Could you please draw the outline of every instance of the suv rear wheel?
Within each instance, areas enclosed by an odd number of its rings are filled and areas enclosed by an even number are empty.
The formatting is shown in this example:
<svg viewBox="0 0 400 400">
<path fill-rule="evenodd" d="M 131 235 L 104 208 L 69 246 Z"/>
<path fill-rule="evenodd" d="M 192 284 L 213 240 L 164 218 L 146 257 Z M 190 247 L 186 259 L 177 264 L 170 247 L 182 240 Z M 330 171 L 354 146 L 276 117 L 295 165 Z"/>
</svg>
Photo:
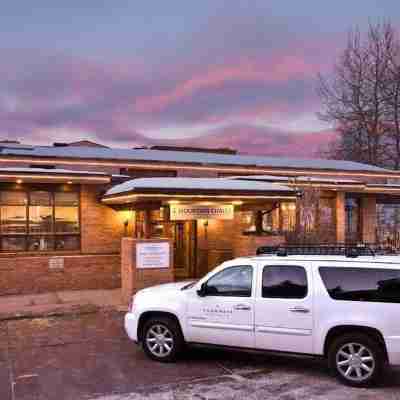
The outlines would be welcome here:
<svg viewBox="0 0 400 400">
<path fill-rule="evenodd" d="M 171 362 L 175 360 L 185 344 L 183 338 L 179 325 L 174 319 L 167 317 L 154 317 L 156 318 L 151 318 L 144 324 L 143 337 L 142 342 L 144 351 L 151 359 L 162 362 Z"/>
<path fill-rule="evenodd" d="M 350 386 L 359 387 L 366 387 L 377 383 L 382 376 L 385 364 L 385 358 L 384 353 L 379 343 L 375 340 L 364 334 L 353 333 L 355 334 L 345 334 L 334 340 L 329 349 L 328 359 L 330 368 L 341 381 Z"/>
</svg>

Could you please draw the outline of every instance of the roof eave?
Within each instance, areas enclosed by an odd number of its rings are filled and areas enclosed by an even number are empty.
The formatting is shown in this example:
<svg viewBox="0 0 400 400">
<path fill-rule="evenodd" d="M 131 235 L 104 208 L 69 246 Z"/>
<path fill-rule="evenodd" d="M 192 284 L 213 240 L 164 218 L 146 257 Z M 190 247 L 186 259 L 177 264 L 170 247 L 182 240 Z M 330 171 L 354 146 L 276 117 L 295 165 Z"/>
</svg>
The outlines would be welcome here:
<svg viewBox="0 0 400 400">
<path fill-rule="evenodd" d="M 22 155 L 12 155 L 0 154 L 0 163 L 14 161 L 25 162 L 35 164 L 49 164 L 60 163 L 68 165 L 87 165 L 95 166 L 126 167 L 148 169 L 154 169 L 154 167 L 166 169 L 190 169 L 208 171 L 216 171 L 230 173 L 246 173 L 250 172 L 259 173 L 283 175 L 289 174 L 294 176 L 309 175 L 334 175 L 363 177 L 400 178 L 400 171 L 383 170 L 381 171 L 353 170 L 339 170 L 330 168 L 305 168 L 283 167 L 273 167 L 254 165 L 247 165 L 225 164 L 205 163 L 171 162 L 155 160 L 140 160 L 88 158 L 64 157 L 40 156 L 34 155 L 30 156 Z"/>
</svg>

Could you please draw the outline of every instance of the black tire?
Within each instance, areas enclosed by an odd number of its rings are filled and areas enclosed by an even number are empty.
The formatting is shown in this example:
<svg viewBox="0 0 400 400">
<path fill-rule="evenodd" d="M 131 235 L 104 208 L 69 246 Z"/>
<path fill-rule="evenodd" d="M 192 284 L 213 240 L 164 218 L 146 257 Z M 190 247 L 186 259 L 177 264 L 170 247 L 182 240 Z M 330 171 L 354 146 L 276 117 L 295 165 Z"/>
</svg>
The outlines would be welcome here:
<svg viewBox="0 0 400 400">
<path fill-rule="evenodd" d="M 355 332 L 341 335 L 332 342 L 328 350 L 328 361 L 330 369 L 341 382 L 349 386 L 356 387 L 369 387 L 378 384 L 381 380 L 386 364 L 385 352 L 379 342 L 363 333 L 359 333 Z"/>
<path fill-rule="evenodd" d="M 173 318 L 160 316 L 158 317 L 151 318 L 145 322 L 143 329 L 142 342 L 143 350 L 150 359 L 161 362 L 172 362 L 176 360 L 184 347 L 184 339 L 179 324 Z M 163 339 L 156 338 L 155 333 L 163 336 L 165 338 Z M 151 349 L 152 342 L 155 348 Z M 151 343 L 148 339 L 154 339 Z M 169 346 L 171 350 L 167 350 Z"/>
</svg>

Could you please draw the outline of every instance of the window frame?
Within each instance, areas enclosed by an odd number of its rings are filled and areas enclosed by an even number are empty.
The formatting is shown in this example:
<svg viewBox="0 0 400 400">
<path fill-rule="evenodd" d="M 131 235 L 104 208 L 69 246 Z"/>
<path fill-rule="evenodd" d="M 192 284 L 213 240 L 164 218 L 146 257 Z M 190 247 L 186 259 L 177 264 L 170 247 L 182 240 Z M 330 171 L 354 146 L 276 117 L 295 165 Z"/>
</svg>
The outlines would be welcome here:
<svg viewBox="0 0 400 400">
<path fill-rule="evenodd" d="M 308 298 L 312 290 L 312 279 L 309 275 L 308 269 L 305 265 L 291 264 L 285 264 L 281 263 L 277 264 L 264 264 L 264 262 L 261 266 L 260 285 L 260 299 L 267 301 L 275 300 L 282 301 L 303 301 Z M 264 272 L 266 268 L 275 268 L 273 267 L 286 268 L 301 268 L 304 272 L 306 280 L 306 292 L 304 296 L 300 298 L 301 297 L 263 297 L 263 288 Z"/>
<path fill-rule="evenodd" d="M 248 296 L 242 295 L 238 295 L 216 294 L 206 294 L 206 297 L 216 297 L 237 298 L 246 299 L 253 298 L 254 296 L 256 284 L 256 271 L 254 266 L 250 264 L 244 264 L 242 265 L 232 265 L 222 269 L 218 271 L 207 279 L 207 280 L 202 283 L 206 285 L 206 288 L 208 283 L 208 282 L 219 274 L 224 272 L 230 269 L 243 267 L 250 268 L 251 270 L 252 277 L 251 278 L 251 288 L 250 295 Z"/>
<path fill-rule="evenodd" d="M 21 192 L 25 193 L 26 199 L 25 209 L 26 213 L 25 228 L 25 233 L 3 233 L 0 229 L 0 254 L 34 254 L 57 253 L 74 253 L 81 252 L 82 245 L 81 206 L 81 186 L 78 184 L 74 185 L 56 184 L 10 184 L 4 183 L 0 185 L 0 192 L 4 191 L 15 192 Z M 72 193 L 77 194 L 77 214 L 78 232 L 56 232 L 56 203 L 55 201 L 56 193 Z M 30 207 L 39 205 L 31 202 L 31 193 L 42 191 L 50 193 L 50 205 L 45 207 L 51 207 L 52 228 L 52 232 L 31 232 L 30 227 Z M 63 237 L 73 237 L 78 238 L 78 248 L 71 250 L 58 250 L 56 247 L 57 240 Z M 23 249 L 19 250 L 3 250 L 3 238 L 23 238 Z M 42 250 L 32 250 L 29 248 L 31 239 L 49 238 L 52 244 L 51 248 Z M 15 206 L 15 204 L 7 203 L 1 203 L 0 206 Z"/>
</svg>

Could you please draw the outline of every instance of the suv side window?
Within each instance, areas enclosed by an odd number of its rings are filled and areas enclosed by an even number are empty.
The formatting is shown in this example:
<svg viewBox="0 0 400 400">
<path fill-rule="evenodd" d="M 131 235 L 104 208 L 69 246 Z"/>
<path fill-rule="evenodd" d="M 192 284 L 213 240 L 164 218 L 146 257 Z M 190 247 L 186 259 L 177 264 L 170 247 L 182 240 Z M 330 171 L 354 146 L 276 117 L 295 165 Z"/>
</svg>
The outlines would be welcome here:
<svg viewBox="0 0 400 400">
<path fill-rule="evenodd" d="M 328 292 L 331 298 L 337 300 L 375 302 L 400 303 L 400 270 L 392 270 L 380 268 L 379 269 L 365 268 L 349 268 L 319 267 L 321 277 Z"/>
<path fill-rule="evenodd" d="M 228 267 L 211 277 L 207 282 L 205 288 L 207 295 L 216 296 L 246 297 L 251 297 L 252 291 L 253 269 L 251 266 L 236 266 L 232 267 Z"/>
<path fill-rule="evenodd" d="M 262 298 L 300 299 L 307 297 L 308 289 L 307 276 L 304 268 L 299 266 L 283 265 L 285 266 L 266 266 L 263 268 L 262 279 Z"/>
</svg>

